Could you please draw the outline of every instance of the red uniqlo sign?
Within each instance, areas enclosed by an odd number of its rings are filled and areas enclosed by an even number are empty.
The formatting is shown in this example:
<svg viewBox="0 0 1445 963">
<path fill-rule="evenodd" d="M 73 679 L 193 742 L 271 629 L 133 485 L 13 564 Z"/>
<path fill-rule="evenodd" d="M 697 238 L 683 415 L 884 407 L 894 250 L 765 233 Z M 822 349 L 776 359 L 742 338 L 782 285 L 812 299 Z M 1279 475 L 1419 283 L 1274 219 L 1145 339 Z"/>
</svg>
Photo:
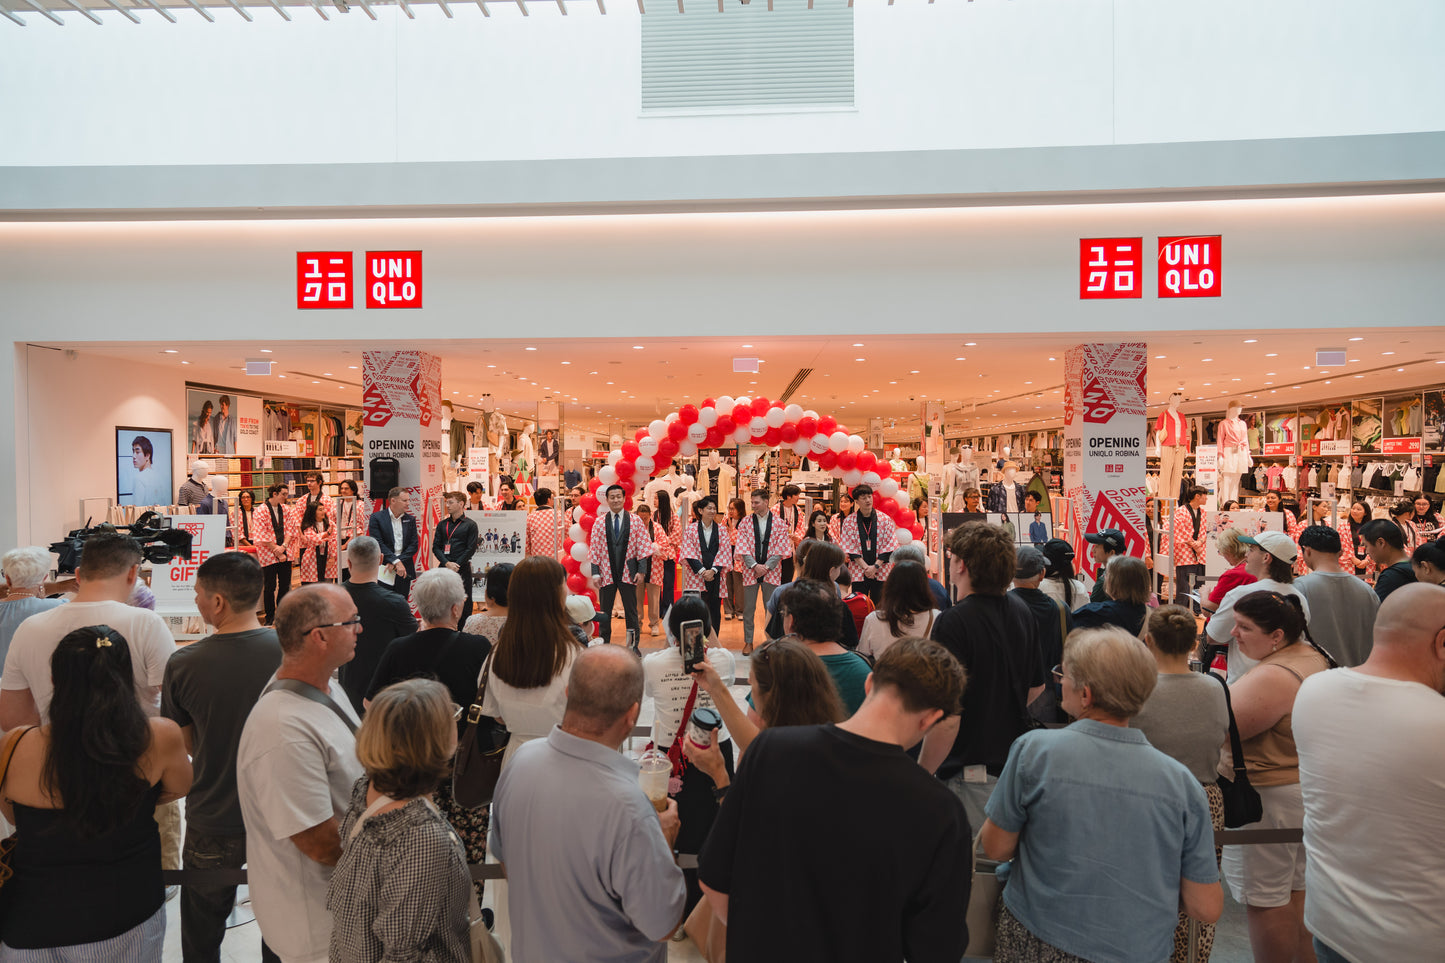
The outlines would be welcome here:
<svg viewBox="0 0 1445 963">
<path fill-rule="evenodd" d="M 1221 291 L 1222 252 L 1221 236 L 1158 237 L 1158 298 L 1172 298 L 1220 297 Z"/>
<path fill-rule="evenodd" d="M 333 309 L 353 307 L 353 264 L 352 253 L 348 251 L 326 252 L 297 252 L 297 309 Z"/>
<path fill-rule="evenodd" d="M 422 308 L 422 251 L 370 251 L 365 254 L 366 274 L 366 303 L 368 308 Z"/>
<path fill-rule="evenodd" d="M 1130 238 L 1080 239 L 1080 299 L 1142 298 L 1142 237 Z"/>
</svg>

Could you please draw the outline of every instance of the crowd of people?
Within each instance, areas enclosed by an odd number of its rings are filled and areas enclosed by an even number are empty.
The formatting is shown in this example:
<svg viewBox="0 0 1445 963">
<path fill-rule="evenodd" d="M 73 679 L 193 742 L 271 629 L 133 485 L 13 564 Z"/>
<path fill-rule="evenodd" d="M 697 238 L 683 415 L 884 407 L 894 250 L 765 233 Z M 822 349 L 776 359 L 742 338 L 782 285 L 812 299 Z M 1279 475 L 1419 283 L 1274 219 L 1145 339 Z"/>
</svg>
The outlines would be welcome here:
<svg viewBox="0 0 1445 963">
<path fill-rule="evenodd" d="M 1200 616 L 1188 605 L 1156 605 L 1150 571 L 1117 529 L 1087 534 L 1097 573 L 1093 595 L 1076 575 L 1071 545 L 1055 538 L 1022 548 L 1004 527 L 972 521 L 942 536 L 940 584 L 922 545 L 898 543 L 862 485 L 837 519 L 775 509 L 761 489 L 719 518 L 715 499 L 698 498 L 686 526 L 666 509 L 641 517 L 611 497 L 591 536 L 594 563 L 634 622 L 641 601 L 666 641 L 645 657 L 623 645 L 589 645 L 571 610 L 568 569 L 545 553 L 489 574 L 487 612 L 472 614 L 463 495 L 450 496 L 429 569 L 417 575 L 404 491 L 330 550 L 350 579 L 277 593 L 260 550 L 207 557 L 196 576 L 196 605 L 215 633 L 178 650 L 159 616 L 131 604 L 143 552 L 129 536 L 99 533 L 86 541 L 73 602 L 41 599 L 48 557 L 36 548 L 6 553 L 0 715 L 0 810 L 17 828 L 0 910 L 0 960 L 158 960 L 163 937 L 167 838 L 187 871 L 246 869 L 267 961 L 468 961 L 483 929 L 517 960 L 665 961 L 668 940 L 686 932 L 708 960 L 958 961 L 971 943 L 967 917 L 978 853 L 1000 863 L 995 960 L 1206 961 L 1227 886 L 1246 911 L 1256 961 L 1432 960 L 1445 934 L 1429 898 L 1445 879 L 1445 846 L 1423 830 L 1445 817 L 1445 586 L 1445 552 L 1389 519 L 1216 539 L 1231 568 Z M 219 960 L 235 879 L 199 874 L 180 891 L 181 943 L 185 960 Z M 483 715 L 511 733 L 490 806 L 462 806 L 450 783 L 456 746 Z M 1261 817 L 1243 829 L 1303 829 L 1303 842 L 1215 847 L 1240 771 L 1259 797 Z M 645 795 L 627 745 L 650 699 L 650 742 L 672 765 L 666 801 Z M 312 513 L 257 507 L 248 530 L 284 538 L 288 521 L 341 527 L 318 496 Z M 769 620 L 739 657 L 716 643 L 724 606 L 751 628 L 760 596 Z M 683 574 L 681 597 L 643 565 L 662 560 Z M 695 664 L 680 641 L 698 623 L 710 644 Z M 499 865 L 484 885 L 468 865 Z"/>
</svg>

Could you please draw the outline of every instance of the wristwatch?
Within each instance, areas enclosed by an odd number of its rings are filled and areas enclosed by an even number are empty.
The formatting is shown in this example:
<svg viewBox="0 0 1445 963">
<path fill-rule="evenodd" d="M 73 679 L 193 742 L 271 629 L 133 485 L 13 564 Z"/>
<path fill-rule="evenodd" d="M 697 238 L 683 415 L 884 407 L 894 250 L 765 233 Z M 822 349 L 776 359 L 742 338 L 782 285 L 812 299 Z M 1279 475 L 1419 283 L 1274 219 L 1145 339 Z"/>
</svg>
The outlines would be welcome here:
<svg viewBox="0 0 1445 963">
<path fill-rule="evenodd" d="M 728 790 L 729 786 L 724 786 L 720 787 L 715 787 L 713 791 L 714 798 L 718 803 L 722 802 Z"/>
</svg>

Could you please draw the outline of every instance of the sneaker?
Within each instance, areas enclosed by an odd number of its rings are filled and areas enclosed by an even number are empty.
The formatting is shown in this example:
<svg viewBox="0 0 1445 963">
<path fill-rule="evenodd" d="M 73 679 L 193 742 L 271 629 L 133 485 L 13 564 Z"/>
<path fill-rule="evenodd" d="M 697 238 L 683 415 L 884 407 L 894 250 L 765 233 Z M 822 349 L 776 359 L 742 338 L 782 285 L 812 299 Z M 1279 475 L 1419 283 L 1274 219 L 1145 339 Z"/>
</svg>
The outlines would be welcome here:
<svg viewBox="0 0 1445 963">
<path fill-rule="evenodd" d="M 660 635 L 659 629 L 657 625 L 653 625 L 650 629 L 650 637 L 654 638 L 658 638 Z"/>
</svg>

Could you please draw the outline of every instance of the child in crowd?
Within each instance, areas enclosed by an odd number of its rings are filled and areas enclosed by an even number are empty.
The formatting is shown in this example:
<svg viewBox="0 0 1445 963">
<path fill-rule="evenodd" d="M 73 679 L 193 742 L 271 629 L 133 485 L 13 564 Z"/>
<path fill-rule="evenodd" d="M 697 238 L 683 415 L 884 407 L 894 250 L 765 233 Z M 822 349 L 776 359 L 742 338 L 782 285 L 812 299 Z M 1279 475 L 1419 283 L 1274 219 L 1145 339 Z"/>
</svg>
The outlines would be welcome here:
<svg viewBox="0 0 1445 963">
<path fill-rule="evenodd" d="M 873 602 L 866 594 L 854 592 L 851 576 L 845 564 L 841 569 L 836 581 L 839 586 L 842 600 L 851 612 L 857 631 L 861 634 L 864 621 L 875 609 Z"/>
</svg>

